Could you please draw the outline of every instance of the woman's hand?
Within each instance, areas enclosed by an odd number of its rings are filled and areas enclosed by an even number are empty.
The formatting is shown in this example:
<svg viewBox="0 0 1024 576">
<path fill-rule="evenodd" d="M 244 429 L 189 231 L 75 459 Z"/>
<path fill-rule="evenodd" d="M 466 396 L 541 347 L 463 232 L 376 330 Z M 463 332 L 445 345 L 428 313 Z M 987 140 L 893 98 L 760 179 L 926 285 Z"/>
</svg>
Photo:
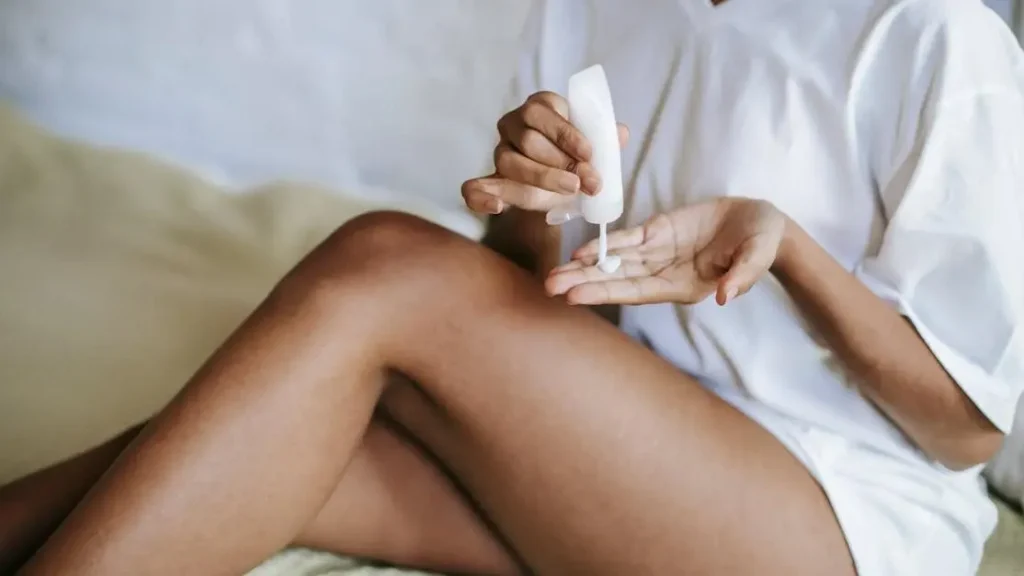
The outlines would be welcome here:
<svg viewBox="0 0 1024 576">
<path fill-rule="evenodd" d="M 697 303 L 714 293 L 720 306 L 749 290 L 769 269 L 775 261 L 786 227 L 787 217 L 767 201 L 741 198 L 722 198 L 682 208 L 657 216 L 640 226 L 611 233 L 608 238 L 609 253 L 620 257 L 623 263 L 615 273 L 607 274 L 596 268 L 598 241 L 590 242 L 575 252 L 572 262 L 554 269 L 547 278 L 546 287 L 551 295 L 565 295 L 570 304 L 640 304 L 666 302 Z"/>
<path fill-rule="evenodd" d="M 592 195 L 601 189 L 601 177 L 589 162 L 592 152 L 591 144 L 568 120 L 568 104 L 564 98 L 551 92 L 539 92 L 529 97 L 523 105 L 502 117 L 498 122 L 499 142 L 494 151 L 495 174 L 470 180 L 463 184 L 462 193 L 465 203 L 470 209 L 480 213 L 499 214 L 510 206 L 533 212 L 544 212 L 566 203 L 569 197 L 579 192 Z M 628 131 L 620 124 L 620 142 L 624 145 L 628 137 Z"/>
</svg>

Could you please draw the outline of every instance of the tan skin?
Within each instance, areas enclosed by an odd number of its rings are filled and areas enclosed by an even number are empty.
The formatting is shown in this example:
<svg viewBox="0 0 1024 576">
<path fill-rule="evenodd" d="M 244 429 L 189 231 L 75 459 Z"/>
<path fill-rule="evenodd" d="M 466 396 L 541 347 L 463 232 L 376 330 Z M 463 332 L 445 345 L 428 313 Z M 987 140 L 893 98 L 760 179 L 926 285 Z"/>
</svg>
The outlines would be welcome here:
<svg viewBox="0 0 1024 576">
<path fill-rule="evenodd" d="M 987 459 L 1000 437 L 952 383 L 907 323 L 864 288 L 784 215 L 763 202 L 732 200 L 686 207 L 614 236 L 613 244 L 626 263 L 615 278 L 594 275 L 591 246 L 581 248 L 575 261 L 548 274 L 545 287 L 496 253 L 411 217 L 388 213 L 364 216 L 344 226 L 295 268 L 174 400 L 133 442 L 23 570 L 23 574 L 236 574 L 289 543 L 306 543 L 336 551 L 443 570 L 509 574 L 522 567 L 536 574 L 854 574 L 852 562 L 828 502 L 810 475 L 772 436 L 692 380 L 577 304 L 695 301 L 713 294 L 724 306 L 769 271 L 779 278 L 849 366 L 863 377 L 865 391 L 925 450 L 941 461 L 962 467 Z M 572 171 L 584 192 L 593 193 L 586 141 L 564 120 L 564 101 L 543 93 L 503 120 L 495 175 L 465 184 L 466 204 L 522 221 L 519 234 L 491 234 L 488 243 L 540 266 L 550 265 L 553 236 L 528 215 L 556 198 L 535 188 Z M 0 508 L 10 504 L 10 487 L 0 490 Z M 417 383 L 392 382 L 396 371 Z"/>
</svg>

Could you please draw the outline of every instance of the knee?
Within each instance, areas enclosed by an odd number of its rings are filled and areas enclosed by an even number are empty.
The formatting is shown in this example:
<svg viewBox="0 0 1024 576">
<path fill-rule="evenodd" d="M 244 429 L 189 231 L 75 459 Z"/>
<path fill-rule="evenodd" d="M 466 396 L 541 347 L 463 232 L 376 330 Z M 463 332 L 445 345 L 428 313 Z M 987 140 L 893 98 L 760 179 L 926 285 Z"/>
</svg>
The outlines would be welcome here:
<svg viewBox="0 0 1024 576">
<path fill-rule="evenodd" d="M 403 259 L 420 251 L 434 249 L 439 245 L 450 242 L 453 234 L 437 225 L 410 214 L 394 211 L 377 211 L 363 214 L 350 220 L 340 227 L 322 243 L 320 249 L 334 261 L 355 262 L 367 261 L 379 265 L 383 265 Z"/>
<path fill-rule="evenodd" d="M 504 305 L 526 296 L 537 297 L 542 294 L 524 273 L 488 249 L 434 224 L 411 215 L 395 212 L 373 212 L 352 219 L 327 238 L 279 283 L 275 293 L 286 302 L 313 302 L 333 308 L 340 305 L 359 313 L 376 310 L 380 307 L 427 311 L 422 305 L 425 297 L 435 304 L 429 310 L 440 310 L 447 303 L 490 307 Z"/>
<path fill-rule="evenodd" d="M 430 263 L 446 260 L 445 255 L 460 243 L 468 242 L 443 228 L 415 216 L 399 212 L 382 211 L 366 213 L 351 219 L 326 238 L 281 280 L 273 294 L 290 299 L 315 297 L 318 301 L 326 298 L 329 302 L 341 295 L 349 302 L 358 294 L 380 296 L 397 287 L 408 286 L 411 280 L 420 279 L 429 273 Z"/>
<path fill-rule="evenodd" d="M 300 265 L 315 269 L 316 275 L 326 280 L 352 279 L 357 276 L 371 274 L 378 276 L 400 271 L 407 273 L 414 271 L 416 263 L 424 253 L 440 251 L 453 242 L 453 234 L 430 222 L 409 214 L 392 211 L 380 211 L 362 214 L 346 222 L 320 243 Z"/>
</svg>

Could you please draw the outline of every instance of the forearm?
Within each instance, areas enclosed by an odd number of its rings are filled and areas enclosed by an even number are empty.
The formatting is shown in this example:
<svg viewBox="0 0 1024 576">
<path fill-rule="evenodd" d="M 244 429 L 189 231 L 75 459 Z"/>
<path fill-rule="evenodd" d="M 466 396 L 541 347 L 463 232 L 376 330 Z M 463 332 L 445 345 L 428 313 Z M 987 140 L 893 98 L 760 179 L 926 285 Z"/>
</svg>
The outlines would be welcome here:
<svg viewBox="0 0 1024 576">
<path fill-rule="evenodd" d="M 487 230 L 482 243 L 515 263 L 541 279 L 545 278 L 547 273 L 559 263 L 560 255 L 561 233 L 559 227 L 546 225 L 544 213 L 522 211 L 516 208 L 510 208 L 501 214 L 490 217 Z"/>
<path fill-rule="evenodd" d="M 881 409 L 927 454 L 949 467 L 959 469 L 985 462 L 998 447 L 1003 436 L 983 415 L 946 372 L 908 321 L 873 293 L 835 260 L 803 230 L 790 219 L 773 271 L 802 311 L 807 315 L 839 358 L 853 374 L 863 393 Z"/>
</svg>

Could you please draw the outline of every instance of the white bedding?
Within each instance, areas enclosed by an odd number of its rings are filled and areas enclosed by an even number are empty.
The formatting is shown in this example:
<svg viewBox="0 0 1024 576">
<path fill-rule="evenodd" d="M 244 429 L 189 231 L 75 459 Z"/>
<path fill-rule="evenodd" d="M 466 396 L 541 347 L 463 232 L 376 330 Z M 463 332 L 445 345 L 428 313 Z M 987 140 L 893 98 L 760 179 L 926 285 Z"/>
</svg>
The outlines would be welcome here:
<svg viewBox="0 0 1024 576">
<path fill-rule="evenodd" d="M 426 573 L 374 566 L 361 563 L 357 561 L 318 551 L 303 549 L 293 549 L 281 553 L 269 559 L 259 567 L 250 572 L 247 576 L 427 576 Z"/>
</svg>

